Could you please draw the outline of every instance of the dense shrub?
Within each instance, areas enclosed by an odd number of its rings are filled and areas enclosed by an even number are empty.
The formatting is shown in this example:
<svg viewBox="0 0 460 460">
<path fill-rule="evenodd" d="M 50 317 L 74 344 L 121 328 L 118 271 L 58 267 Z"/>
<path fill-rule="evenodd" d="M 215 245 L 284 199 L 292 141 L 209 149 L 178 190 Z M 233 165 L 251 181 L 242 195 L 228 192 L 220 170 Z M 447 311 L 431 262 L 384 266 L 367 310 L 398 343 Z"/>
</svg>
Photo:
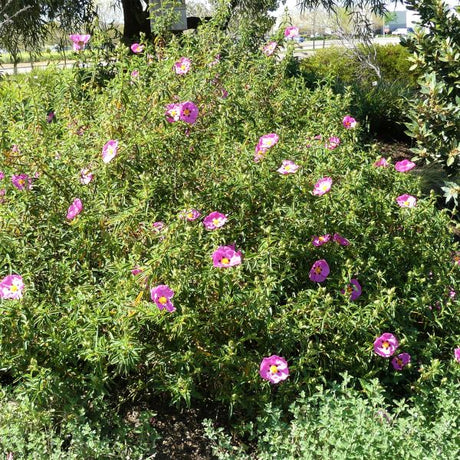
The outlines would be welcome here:
<svg viewBox="0 0 460 460">
<path fill-rule="evenodd" d="M 331 82 L 336 93 L 343 93 L 346 87 L 350 88 L 352 96 L 349 109 L 362 123 L 367 133 L 373 136 L 385 139 L 405 139 L 406 99 L 411 96 L 416 85 L 417 73 L 409 71 L 410 63 L 408 59 L 410 53 L 400 45 L 375 45 L 375 63 L 381 71 L 380 79 L 375 71 L 359 62 L 357 54 L 343 48 L 334 47 L 318 50 L 312 55 L 302 60 L 300 66 L 305 79 L 312 87 L 322 81 Z M 361 53 L 366 53 L 366 49 L 362 48 Z"/>
<path fill-rule="evenodd" d="M 206 423 L 207 433 L 212 442 L 215 455 L 221 459 L 241 459 L 256 458 L 260 460 L 277 458 L 290 459 L 347 459 L 380 458 L 386 455 L 392 458 L 405 459 L 456 459 L 460 453 L 460 435 L 458 429 L 460 418 L 460 405 L 456 395 L 459 390 L 458 384 L 435 388 L 429 398 L 416 398 L 411 401 L 397 401 L 389 407 L 385 401 L 382 390 L 375 382 L 366 386 L 364 395 L 347 386 L 350 380 L 347 376 L 342 384 L 326 390 L 322 388 L 312 396 L 301 395 L 290 407 L 291 420 L 287 420 L 284 413 L 271 405 L 267 406 L 263 415 L 257 421 L 246 426 L 247 443 L 237 443 L 221 428 L 215 429 L 209 419 Z"/>
<path fill-rule="evenodd" d="M 458 63 L 460 56 L 460 19 L 443 0 L 409 0 L 408 4 L 410 9 L 415 9 L 419 15 L 419 29 L 404 43 L 411 52 L 411 70 L 420 74 L 416 96 L 411 101 L 409 113 L 408 132 L 416 141 L 415 153 L 417 158 L 426 163 L 434 162 L 440 164 L 451 177 L 444 190 L 447 200 L 453 199 L 458 207 L 460 162 L 460 72 Z"/>
<path fill-rule="evenodd" d="M 0 274 L 21 274 L 25 287 L 22 300 L 1 299 L 1 373 L 16 394 L 26 394 L 37 406 L 53 407 L 61 417 L 77 406 L 90 415 L 103 402 L 116 409 L 124 403 L 162 393 L 175 402 L 209 398 L 246 410 L 261 408 L 271 398 L 287 404 L 300 387 L 311 393 L 316 385 L 349 370 L 360 378 L 381 378 L 390 393 L 409 393 L 439 382 L 459 340 L 458 300 L 448 293 L 458 280 L 458 265 L 451 260 L 454 248 L 445 215 L 435 211 L 432 198 L 419 199 L 415 208 L 399 208 L 395 198 L 406 193 L 419 196 L 418 182 L 412 176 L 372 165 L 379 155 L 360 150 L 355 130 L 342 126 L 350 95 L 337 95 L 327 86 L 312 91 L 299 79 L 285 77 L 290 61 L 248 52 L 238 42 L 232 43 L 214 30 L 203 32 L 134 54 L 120 45 L 111 60 L 102 65 L 97 45 L 93 59 L 69 72 L 50 72 L 2 81 L 0 117 L 3 131 L 1 169 L 5 174 L 1 216 Z M 412 354 L 412 364 L 399 373 L 372 351 L 374 339 L 386 331 L 397 335 L 402 351 Z M 274 353 L 287 358 L 292 376 L 275 390 L 257 374 L 261 359 Z M 200 109 L 196 123 L 168 122 L 165 115 L 167 105 L 191 100 Z M 240 266 L 214 268 L 212 255 L 219 247 L 232 245 L 243 254 Z M 276 132 L 280 139 L 258 163 L 252 159 L 260 136 Z M 332 271 L 324 284 L 310 281 L 309 271 L 315 261 L 325 259 Z M 200 220 L 215 210 L 229 216 L 223 228 L 207 231 Z M 349 247 L 332 241 L 318 248 L 312 244 L 313 236 L 338 233 L 350 240 Z M 354 302 L 341 293 L 353 277 L 363 285 L 363 295 Z M 333 178 L 332 190 L 320 197 L 312 193 L 315 183 L 324 176 Z M 164 290 L 153 304 L 150 289 L 166 285 L 174 291 L 172 312 Z M 277 171 L 283 160 L 293 160 L 301 167 L 295 175 L 280 175 Z M 118 155 L 104 162 L 101 152 L 109 140 L 118 141 Z M 182 55 L 192 59 L 189 72 L 179 76 L 172 68 Z M 28 174 L 33 187 L 19 190 L 9 179 L 17 174 Z M 95 176 L 87 185 L 80 182 L 82 169 L 89 169 Z M 199 209 L 202 218 L 192 221 L 186 219 L 190 210 Z"/>
</svg>

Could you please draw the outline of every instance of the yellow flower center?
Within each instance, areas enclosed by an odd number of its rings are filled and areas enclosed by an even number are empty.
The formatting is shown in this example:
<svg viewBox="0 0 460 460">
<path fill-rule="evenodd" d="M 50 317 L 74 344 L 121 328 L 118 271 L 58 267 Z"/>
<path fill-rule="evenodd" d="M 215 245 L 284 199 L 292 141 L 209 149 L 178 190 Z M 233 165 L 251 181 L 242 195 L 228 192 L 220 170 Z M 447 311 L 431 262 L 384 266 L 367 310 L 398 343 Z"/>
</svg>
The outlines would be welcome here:
<svg viewBox="0 0 460 460">
<path fill-rule="evenodd" d="M 18 287 L 16 285 L 12 285 L 10 289 L 11 292 L 15 292 L 18 291 Z"/>
<path fill-rule="evenodd" d="M 167 302 L 167 298 L 163 296 L 161 296 L 158 300 L 159 303 L 163 305 L 165 305 Z"/>
<path fill-rule="evenodd" d="M 382 344 L 382 348 L 387 349 L 391 346 L 390 345 L 388 341 L 383 341 Z"/>
<path fill-rule="evenodd" d="M 212 223 L 216 226 L 220 224 L 220 219 L 216 218 L 212 220 Z"/>
<path fill-rule="evenodd" d="M 397 358 L 396 357 L 396 361 L 399 367 L 403 367 L 403 361 L 401 359 Z"/>
<path fill-rule="evenodd" d="M 189 212 L 187 215 L 188 218 L 193 218 L 194 216 L 192 212 Z"/>
<path fill-rule="evenodd" d="M 278 371 L 278 369 L 276 365 L 272 365 L 271 367 L 270 365 L 270 372 L 274 374 L 276 374 Z"/>
<path fill-rule="evenodd" d="M 23 179 L 19 179 L 18 181 L 19 185 L 24 185 L 25 184 L 25 180 Z"/>
<path fill-rule="evenodd" d="M 326 239 L 322 236 L 321 236 L 318 238 L 320 242 L 326 241 L 324 240 Z"/>
<path fill-rule="evenodd" d="M 287 164 L 289 165 L 285 165 L 285 171 L 290 171 L 291 169 L 291 165 Z"/>
<path fill-rule="evenodd" d="M 189 109 L 185 109 L 183 113 L 184 113 L 185 116 L 189 116 L 191 112 L 190 111 Z"/>
<path fill-rule="evenodd" d="M 321 274 L 322 270 L 323 269 L 319 266 L 317 266 L 316 268 L 315 266 L 315 271 L 317 274 Z"/>
<path fill-rule="evenodd" d="M 228 264 L 229 264 L 230 260 L 228 258 L 224 257 L 221 259 L 221 263 L 225 265 Z"/>
</svg>

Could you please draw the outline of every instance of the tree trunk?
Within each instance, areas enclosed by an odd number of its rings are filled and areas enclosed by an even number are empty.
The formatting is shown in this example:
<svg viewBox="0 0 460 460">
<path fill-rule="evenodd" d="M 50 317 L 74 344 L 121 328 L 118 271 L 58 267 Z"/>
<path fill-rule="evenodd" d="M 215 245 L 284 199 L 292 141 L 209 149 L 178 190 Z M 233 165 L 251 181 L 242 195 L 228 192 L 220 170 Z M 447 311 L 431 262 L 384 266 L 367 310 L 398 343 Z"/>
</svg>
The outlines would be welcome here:
<svg viewBox="0 0 460 460">
<path fill-rule="evenodd" d="M 123 10 L 124 22 L 123 41 L 128 44 L 132 43 L 138 40 L 142 32 L 148 37 L 151 37 L 151 33 L 150 26 L 148 6 L 144 9 L 141 0 L 121 0 Z"/>
</svg>

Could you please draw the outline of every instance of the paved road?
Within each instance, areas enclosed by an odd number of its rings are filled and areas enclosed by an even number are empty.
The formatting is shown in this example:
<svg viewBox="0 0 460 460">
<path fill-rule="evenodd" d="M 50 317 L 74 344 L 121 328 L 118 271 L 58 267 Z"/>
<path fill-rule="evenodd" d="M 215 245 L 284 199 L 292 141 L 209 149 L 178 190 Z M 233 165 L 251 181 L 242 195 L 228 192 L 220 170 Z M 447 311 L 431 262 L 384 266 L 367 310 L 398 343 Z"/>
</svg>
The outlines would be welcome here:
<svg viewBox="0 0 460 460">
<path fill-rule="evenodd" d="M 45 69 L 51 63 L 47 62 L 37 62 L 32 64 L 30 63 L 19 63 L 17 67 L 17 73 L 26 73 L 30 72 L 35 69 Z M 14 68 L 13 64 L 0 64 L 0 74 L 4 73 L 5 74 L 14 74 Z M 51 65 L 55 65 L 59 68 L 71 68 L 75 61 L 53 61 Z"/>
</svg>

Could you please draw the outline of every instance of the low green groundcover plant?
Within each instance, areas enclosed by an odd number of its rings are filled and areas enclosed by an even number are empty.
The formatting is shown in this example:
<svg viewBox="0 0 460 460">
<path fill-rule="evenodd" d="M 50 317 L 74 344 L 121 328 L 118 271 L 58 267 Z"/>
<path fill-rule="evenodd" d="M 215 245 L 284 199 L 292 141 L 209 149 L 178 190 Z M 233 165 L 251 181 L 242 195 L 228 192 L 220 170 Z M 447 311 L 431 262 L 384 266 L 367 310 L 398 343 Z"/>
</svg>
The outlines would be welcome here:
<svg viewBox="0 0 460 460">
<path fill-rule="evenodd" d="M 454 349 L 460 345 L 457 288 L 460 265 L 446 215 L 435 210 L 433 197 L 421 197 L 418 181 L 408 172 L 412 165 L 396 164 L 373 151 L 364 151 L 357 142 L 360 120 L 347 112 L 349 94 L 337 95 L 327 86 L 311 91 L 301 79 L 290 78 L 291 40 L 279 40 L 253 53 L 209 25 L 199 33 L 164 43 L 119 45 L 110 57 L 92 36 L 92 51 L 77 56 L 73 71 L 52 71 L 0 81 L 1 160 L 0 267 L 0 374 L 12 401 L 25 395 L 37 407 L 53 408 L 56 419 L 63 420 L 78 407 L 89 417 L 100 407 L 115 411 L 132 402 L 162 394 L 177 403 L 213 399 L 241 412 L 254 413 L 270 401 L 287 406 L 301 390 L 310 395 L 316 386 L 349 371 L 361 379 L 378 378 L 390 396 L 420 394 L 455 374 Z M 286 58 L 278 58 L 279 48 L 286 46 Z"/>
<path fill-rule="evenodd" d="M 302 394 L 290 406 L 290 420 L 286 421 L 285 414 L 279 408 L 268 405 L 255 423 L 249 423 L 244 427 L 248 441 L 238 443 L 222 428 L 215 428 L 210 420 L 205 421 L 206 433 L 213 446 L 213 453 L 220 459 L 236 459 L 240 460 L 252 458 L 262 459 L 320 459 L 333 458 L 339 460 L 388 457 L 402 459 L 452 459 L 460 456 L 460 435 L 458 430 L 460 419 L 458 397 L 459 385 L 447 384 L 436 388 L 429 397 L 417 398 L 410 401 L 402 400 L 388 407 L 381 387 L 375 382 L 365 385 L 364 395 L 356 391 L 350 385 L 350 377 L 345 375 L 342 385 L 334 385 L 330 390 L 319 387 L 317 392 L 308 397 Z"/>
</svg>

